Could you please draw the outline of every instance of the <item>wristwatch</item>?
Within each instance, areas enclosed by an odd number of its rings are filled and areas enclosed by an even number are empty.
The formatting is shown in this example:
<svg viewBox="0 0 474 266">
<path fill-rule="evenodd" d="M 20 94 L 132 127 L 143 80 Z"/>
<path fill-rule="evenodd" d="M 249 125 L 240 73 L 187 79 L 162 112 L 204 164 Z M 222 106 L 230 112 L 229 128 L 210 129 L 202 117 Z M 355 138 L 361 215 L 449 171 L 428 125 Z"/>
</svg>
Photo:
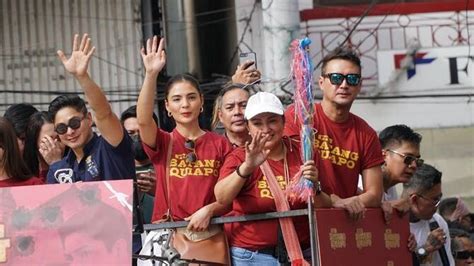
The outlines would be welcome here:
<svg viewBox="0 0 474 266">
<path fill-rule="evenodd" d="M 320 195 L 322 192 L 321 184 L 319 180 L 314 183 L 315 185 L 315 193 L 316 195 Z"/>
<path fill-rule="evenodd" d="M 424 260 L 427 256 L 428 255 L 426 249 L 423 247 L 421 247 L 416 250 L 416 252 L 417 256 L 420 262 L 424 261 Z"/>
</svg>

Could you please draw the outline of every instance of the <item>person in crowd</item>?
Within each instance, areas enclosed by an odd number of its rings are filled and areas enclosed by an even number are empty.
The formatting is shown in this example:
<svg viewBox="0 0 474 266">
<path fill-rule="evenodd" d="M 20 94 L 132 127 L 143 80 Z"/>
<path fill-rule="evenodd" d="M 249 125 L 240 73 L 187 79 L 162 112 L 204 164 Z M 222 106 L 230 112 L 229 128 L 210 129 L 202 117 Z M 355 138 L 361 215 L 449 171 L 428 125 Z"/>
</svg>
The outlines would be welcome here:
<svg viewBox="0 0 474 266">
<path fill-rule="evenodd" d="M 440 202 L 439 210 L 439 214 L 448 222 L 449 227 L 459 228 L 464 230 L 468 232 L 473 232 L 473 228 L 471 226 L 471 219 L 470 212 L 467 206 L 463 200 L 459 197 L 452 197 L 444 199 Z"/>
<path fill-rule="evenodd" d="M 455 266 L 463 266 L 470 265 L 474 264 L 474 245 L 468 233 L 461 229 L 454 229 L 450 228 L 451 244 L 452 254 L 455 261 Z"/>
<path fill-rule="evenodd" d="M 10 121 L 14 128 L 17 138 L 19 148 L 22 155 L 25 145 L 26 131 L 27 127 L 30 116 L 39 111 L 33 105 L 25 103 L 20 103 L 18 104 L 13 104 L 5 111 L 4 116 L 6 119 Z"/>
<path fill-rule="evenodd" d="M 163 47 L 163 38 L 159 43 L 156 35 L 153 39 L 147 40 L 146 47 L 142 48 L 141 54 L 146 72 L 143 86 L 140 92 L 137 105 L 137 117 L 140 137 L 145 151 L 153 164 L 156 176 L 156 184 L 155 201 L 152 222 L 157 222 L 168 219 L 176 221 L 185 220 L 189 221 L 187 229 L 192 232 L 207 230 L 211 217 L 221 215 L 228 211 L 228 206 L 222 206 L 215 201 L 213 190 L 218 178 L 218 172 L 227 154 L 231 151 L 231 147 L 225 138 L 212 132 L 205 131 L 199 126 L 198 119 L 200 114 L 203 110 L 203 97 L 198 82 L 191 76 L 186 74 L 173 76 L 168 82 L 165 88 L 165 106 L 169 117 L 172 117 L 177 125 L 171 133 L 161 130 L 153 120 L 153 110 L 156 93 L 156 81 L 159 73 L 165 65 L 166 57 Z"/>
<path fill-rule="evenodd" d="M 261 72 L 253 66 L 255 65 L 255 61 L 248 60 L 243 63 L 237 66 L 237 68 L 234 74 L 231 79 L 232 83 L 237 84 L 249 85 L 252 84 L 257 83 L 261 78 Z"/>
<path fill-rule="evenodd" d="M 55 130 L 63 144 L 71 149 L 62 160 L 51 165 L 49 170 L 47 179 L 48 183 L 70 183 L 80 181 L 91 181 L 132 178 L 135 174 L 134 167 L 134 158 L 131 139 L 123 128 L 118 118 L 114 113 L 103 92 L 95 82 L 90 77 L 87 70 L 95 48 L 91 46 L 91 41 L 86 33 L 79 42 L 79 34 L 74 36 L 72 55 L 68 59 L 62 51 L 58 51 L 58 55 L 66 70 L 76 78 L 84 92 L 86 98 L 94 113 L 94 122 L 101 135 L 99 136 L 92 131 L 93 117 L 87 110 L 84 100 L 76 95 L 61 95 L 55 98 L 49 105 L 49 112 L 54 122 Z"/>
<path fill-rule="evenodd" d="M 419 166 L 423 165 L 424 160 L 420 158 L 420 144 L 422 139 L 421 135 L 415 132 L 409 127 L 405 125 L 393 125 L 382 130 L 379 134 L 379 138 L 382 148 L 382 153 L 384 157 L 384 164 L 382 165 L 383 181 L 383 190 L 384 188 L 383 201 L 397 200 L 399 197 L 396 192 L 395 187 L 396 184 L 408 182 L 411 177 Z"/>
<path fill-rule="evenodd" d="M 224 135 L 233 147 L 243 147 L 247 141 L 251 140 L 244 117 L 244 113 L 249 96 L 249 92 L 242 88 L 241 84 L 227 83 L 220 91 L 215 101 L 211 128 L 215 131 L 219 123 L 224 127 Z"/>
<path fill-rule="evenodd" d="M 20 152 L 16 134 L 12 125 L 6 118 L 0 116 L 0 187 L 24 186 L 27 185 L 38 185 L 43 183 L 39 178 L 33 177 L 23 160 Z"/>
<path fill-rule="evenodd" d="M 387 223 L 390 223 L 394 205 L 399 211 L 403 212 L 407 211 L 408 204 L 403 204 L 404 200 L 400 200 L 395 188 L 395 185 L 408 182 L 411 177 L 418 167 L 422 165 L 424 160 L 420 158 L 420 144 L 422 139 L 421 135 L 415 132 L 409 127 L 405 125 L 393 125 L 382 130 L 379 134 L 379 138 L 382 148 L 382 153 L 385 161 L 382 166 L 383 182 L 383 194 L 381 207 L 384 211 L 384 216 Z"/>
<path fill-rule="evenodd" d="M 64 145 L 60 142 L 54 129 L 54 125 L 48 113 L 40 110 L 32 115 L 29 120 L 26 132 L 24 153 L 23 154 L 23 158 L 27 166 L 33 175 L 39 177 L 44 182 L 46 182 L 47 173 L 50 165 L 53 163 L 61 160 L 65 149 Z"/>
<path fill-rule="evenodd" d="M 346 209 L 353 219 L 362 219 L 366 207 L 377 207 L 381 205 L 382 191 L 382 173 L 381 166 L 384 162 L 379 141 L 376 133 L 364 120 L 350 112 L 351 107 L 361 89 L 361 67 L 360 60 L 354 51 L 347 48 L 338 48 L 323 57 L 321 72 L 318 83 L 323 95 L 322 102 L 314 105 L 314 127 L 316 131 L 314 143 L 314 149 L 319 152 L 319 159 L 316 164 L 320 174 L 322 189 L 331 196 L 333 207 Z M 285 134 L 289 136 L 299 135 L 301 126 L 296 119 L 294 105 L 290 105 L 285 113 L 286 122 L 285 129 Z M 359 195 L 357 185 L 360 174 L 362 177 L 364 191 Z"/>
<path fill-rule="evenodd" d="M 121 115 L 120 120 L 128 134 L 132 138 L 134 154 L 135 154 L 135 169 L 137 176 L 137 183 L 138 189 L 143 192 L 148 194 L 153 197 L 156 189 L 156 181 L 152 163 L 143 149 L 142 142 L 139 133 L 139 129 L 136 110 L 137 106 L 133 105 L 126 109 Z M 153 112 L 153 118 L 154 122 L 158 125 L 158 117 Z"/>
<path fill-rule="evenodd" d="M 441 200 L 442 196 L 442 185 L 441 181 L 442 173 L 432 166 L 428 164 L 422 164 L 416 171 L 406 184 L 404 182 L 404 189 L 401 197 L 409 203 L 410 227 L 410 231 L 415 237 L 417 245 L 414 257 L 414 265 L 443 265 L 443 260 L 447 260 L 450 265 L 454 265 L 454 260 L 451 251 L 451 241 L 447 224 L 441 216 L 436 211 Z"/>
<path fill-rule="evenodd" d="M 316 186 L 315 201 L 315 207 L 327 207 L 331 205 L 329 196 L 319 189 L 318 172 L 312 160 L 302 164 L 300 153 L 300 143 L 283 136 L 283 131 L 285 122 L 283 105 L 275 95 L 265 92 L 259 92 L 249 98 L 245 112 L 245 118 L 252 140 L 243 147 L 235 149 L 226 159 L 220 173 L 220 179 L 215 188 L 216 201 L 224 205 L 232 204 L 233 208 L 231 215 L 238 215 L 271 212 L 277 211 L 273 195 L 269 188 L 268 177 L 264 175 L 260 166 L 266 161 L 273 172 L 281 190 L 285 190 L 288 185 L 301 175 L 296 175 L 300 170 L 304 177 L 312 181 Z M 261 220 L 250 222 L 226 224 L 225 229 L 230 241 L 232 260 L 232 265 L 279 265 L 276 251 L 279 245 L 277 236 L 279 220 Z M 309 229 L 307 217 L 299 217 L 291 219 L 305 255 L 309 254 Z M 290 204 L 291 209 L 301 209 L 308 206 L 303 202 L 297 201 Z"/>
</svg>

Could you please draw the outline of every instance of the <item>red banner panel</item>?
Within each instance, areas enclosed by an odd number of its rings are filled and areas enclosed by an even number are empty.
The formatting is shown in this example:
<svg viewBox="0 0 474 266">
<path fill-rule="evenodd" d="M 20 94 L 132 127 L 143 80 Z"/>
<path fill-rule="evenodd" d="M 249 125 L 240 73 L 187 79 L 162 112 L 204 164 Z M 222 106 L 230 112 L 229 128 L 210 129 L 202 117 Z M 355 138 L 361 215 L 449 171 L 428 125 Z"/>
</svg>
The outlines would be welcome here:
<svg viewBox="0 0 474 266">
<path fill-rule="evenodd" d="M 352 221 L 344 210 L 328 209 L 317 209 L 316 214 L 320 252 L 321 266 L 338 266 L 357 265 L 361 264 L 369 266 L 406 266 L 412 264 L 411 255 L 408 249 L 409 225 L 408 216 L 400 217 L 394 214 L 391 223 L 387 225 L 383 217 L 383 213 L 381 209 L 368 209 L 365 214 L 365 218 L 357 222 Z"/>
<path fill-rule="evenodd" d="M 4 188 L 0 189 L 0 265 L 131 265 L 132 221 L 132 180 L 120 180 L 56 185 L 46 185 Z"/>
</svg>

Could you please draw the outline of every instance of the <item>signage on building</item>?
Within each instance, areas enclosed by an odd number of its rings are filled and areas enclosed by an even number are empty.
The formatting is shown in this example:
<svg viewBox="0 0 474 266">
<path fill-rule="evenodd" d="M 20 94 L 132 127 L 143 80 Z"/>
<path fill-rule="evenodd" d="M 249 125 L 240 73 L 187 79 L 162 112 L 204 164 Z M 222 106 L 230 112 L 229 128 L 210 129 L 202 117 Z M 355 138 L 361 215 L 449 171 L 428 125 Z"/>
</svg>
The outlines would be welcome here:
<svg viewBox="0 0 474 266">
<path fill-rule="evenodd" d="M 405 50 L 377 51 L 379 85 L 384 89 L 384 93 L 405 94 L 410 95 L 415 94 L 446 95 L 466 93 L 474 87 L 474 46 L 453 46 L 455 47 L 433 48 L 422 48 L 411 54 Z"/>
</svg>

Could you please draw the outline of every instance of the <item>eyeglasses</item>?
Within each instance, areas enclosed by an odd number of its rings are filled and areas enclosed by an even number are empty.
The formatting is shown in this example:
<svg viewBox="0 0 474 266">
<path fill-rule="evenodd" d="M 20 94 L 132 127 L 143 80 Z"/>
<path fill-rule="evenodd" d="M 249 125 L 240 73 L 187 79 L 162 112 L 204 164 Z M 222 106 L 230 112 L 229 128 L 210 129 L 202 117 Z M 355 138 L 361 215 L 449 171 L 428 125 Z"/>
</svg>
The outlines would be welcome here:
<svg viewBox="0 0 474 266">
<path fill-rule="evenodd" d="M 438 197 L 434 199 L 428 198 L 424 196 L 421 194 L 415 194 L 417 195 L 421 198 L 426 200 L 430 202 L 434 207 L 438 207 L 442 198 L 442 194 L 438 196 Z"/>
<path fill-rule="evenodd" d="M 352 86 L 356 86 L 360 84 L 361 80 L 361 75 L 359 74 L 349 74 L 345 75 L 340 73 L 330 73 L 322 75 L 323 77 L 327 77 L 333 85 L 341 85 L 345 79 L 348 85 Z"/>
<path fill-rule="evenodd" d="M 185 148 L 191 151 L 186 155 L 186 161 L 189 163 L 193 163 L 197 161 L 197 155 L 195 151 L 195 142 L 192 140 L 186 140 L 184 144 Z"/>
<path fill-rule="evenodd" d="M 474 251 L 471 251 L 465 250 L 463 251 L 459 251 L 455 252 L 455 254 L 454 258 L 460 260 L 466 260 L 470 258 L 474 258 Z"/>
<path fill-rule="evenodd" d="M 405 163 L 408 167 L 409 166 L 415 161 L 417 167 L 419 167 L 423 165 L 424 161 L 423 159 L 415 157 L 415 156 L 405 154 L 389 149 L 385 149 L 388 151 L 396 154 L 404 158 L 404 165 Z"/>
<path fill-rule="evenodd" d="M 75 116 L 70 119 L 67 124 L 61 123 L 58 124 L 55 128 L 55 132 L 59 134 L 60 135 L 62 135 L 66 133 L 68 129 L 68 127 L 74 130 L 79 128 L 81 125 L 82 120 L 86 119 L 85 118 L 85 117 L 80 118 Z"/>
</svg>

